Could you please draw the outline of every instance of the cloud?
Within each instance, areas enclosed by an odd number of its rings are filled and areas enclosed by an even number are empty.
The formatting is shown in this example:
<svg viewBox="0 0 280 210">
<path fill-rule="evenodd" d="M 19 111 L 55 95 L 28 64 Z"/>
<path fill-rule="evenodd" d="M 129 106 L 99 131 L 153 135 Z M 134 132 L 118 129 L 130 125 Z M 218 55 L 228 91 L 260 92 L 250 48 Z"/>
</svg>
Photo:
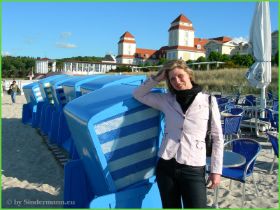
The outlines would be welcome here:
<svg viewBox="0 0 280 210">
<path fill-rule="evenodd" d="M 57 42 L 56 45 L 57 48 L 76 48 L 78 47 L 74 44 L 68 43 Z"/>
<path fill-rule="evenodd" d="M 237 37 L 233 38 L 233 41 L 237 43 L 243 42 L 248 43 L 249 41 L 248 37 Z"/>
<path fill-rule="evenodd" d="M 10 52 L 6 51 L 2 51 L 2 56 L 10 56 L 12 54 Z"/>
<path fill-rule="evenodd" d="M 61 32 L 60 34 L 60 38 L 64 40 L 68 39 L 71 35 L 72 37 L 72 32 Z"/>
<path fill-rule="evenodd" d="M 72 36 L 72 32 L 61 32 L 59 38 L 59 39 L 56 43 L 56 47 L 59 48 L 65 48 L 69 49 L 73 48 L 77 48 L 78 47 L 74 44 L 70 43 L 69 42 L 68 38 Z"/>
</svg>

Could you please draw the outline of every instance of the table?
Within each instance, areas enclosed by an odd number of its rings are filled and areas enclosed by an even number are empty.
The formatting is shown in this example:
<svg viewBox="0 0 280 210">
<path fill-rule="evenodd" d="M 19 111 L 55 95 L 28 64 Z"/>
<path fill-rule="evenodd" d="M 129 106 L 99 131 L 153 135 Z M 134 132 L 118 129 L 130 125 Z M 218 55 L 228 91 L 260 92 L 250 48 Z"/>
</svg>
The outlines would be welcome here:
<svg viewBox="0 0 280 210">
<path fill-rule="evenodd" d="M 224 152 L 223 161 L 223 167 L 228 168 L 233 167 L 237 167 L 242 165 L 247 162 L 244 156 L 235 152 L 225 150 Z M 207 167 L 211 165 L 211 157 L 207 157 L 206 163 L 207 165 Z"/>
<path fill-rule="evenodd" d="M 231 151 L 224 150 L 223 163 L 223 167 L 227 168 L 238 167 L 246 163 L 246 158 L 242 155 L 238 153 Z M 214 189 L 215 198 L 214 205 L 215 208 L 219 208 L 218 203 L 218 195 L 219 187 L 215 188 L 217 189 Z M 207 166 L 205 167 L 210 167 L 211 163 L 211 157 L 207 157 L 206 164 Z"/>
<path fill-rule="evenodd" d="M 253 128 L 254 130 L 255 128 L 255 133 L 257 137 L 265 137 L 259 133 L 261 132 L 259 131 L 264 132 L 270 129 L 271 127 L 271 123 L 266 121 L 265 121 L 258 119 L 262 116 L 263 119 L 264 115 L 263 117 L 265 110 L 262 108 L 255 106 L 245 106 L 241 107 L 244 109 L 244 115 L 242 115 L 249 118 L 246 120 L 242 120 L 241 124 L 240 126 L 242 127 L 251 128 L 251 132 Z"/>
</svg>

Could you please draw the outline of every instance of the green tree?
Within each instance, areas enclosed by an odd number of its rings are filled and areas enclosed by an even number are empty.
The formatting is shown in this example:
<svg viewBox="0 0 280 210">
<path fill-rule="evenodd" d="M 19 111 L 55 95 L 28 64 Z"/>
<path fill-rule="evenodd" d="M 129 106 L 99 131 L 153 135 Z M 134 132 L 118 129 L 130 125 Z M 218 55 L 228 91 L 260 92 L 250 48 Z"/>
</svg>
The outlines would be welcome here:
<svg viewBox="0 0 280 210">
<path fill-rule="evenodd" d="M 230 56 L 226 54 L 222 54 L 221 59 L 222 62 L 226 62 L 230 61 Z"/>
<path fill-rule="evenodd" d="M 56 63 L 56 67 L 58 70 L 62 70 L 63 68 L 63 62 L 61 60 L 57 60 Z"/>
<path fill-rule="evenodd" d="M 209 54 L 208 59 L 210 61 L 221 61 L 222 59 L 222 54 L 218 52 L 213 51 Z"/>
<path fill-rule="evenodd" d="M 11 78 L 19 77 L 24 78 L 28 75 L 32 68 L 35 69 L 35 59 L 31 57 L 22 57 L 18 56 L 18 57 L 9 56 L 6 56 L 2 57 L 2 76 L 4 77 Z"/>
<path fill-rule="evenodd" d="M 198 58 L 197 58 L 196 62 L 206 62 L 207 60 L 205 57 L 201 56 Z"/>
<path fill-rule="evenodd" d="M 145 62 L 144 66 L 151 66 L 151 63 L 147 61 L 148 62 Z"/>
<path fill-rule="evenodd" d="M 238 66 L 247 67 L 251 66 L 254 62 L 253 56 L 251 55 L 245 55 L 235 54 L 237 55 L 233 55 L 231 58 L 232 62 L 236 65 Z"/>
<path fill-rule="evenodd" d="M 195 62 L 195 60 L 192 60 L 190 59 L 185 62 L 188 64 Z"/>
<path fill-rule="evenodd" d="M 159 63 L 158 61 L 157 65 L 162 65 L 168 61 L 166 58 L 160 58 Z"/>
<path fill-rule="evenodd" d="M 116 72 L 132 72 L 132 69 L 130 67 L 126 66 L 118 66 L 115 71 Z"/>
</svg>

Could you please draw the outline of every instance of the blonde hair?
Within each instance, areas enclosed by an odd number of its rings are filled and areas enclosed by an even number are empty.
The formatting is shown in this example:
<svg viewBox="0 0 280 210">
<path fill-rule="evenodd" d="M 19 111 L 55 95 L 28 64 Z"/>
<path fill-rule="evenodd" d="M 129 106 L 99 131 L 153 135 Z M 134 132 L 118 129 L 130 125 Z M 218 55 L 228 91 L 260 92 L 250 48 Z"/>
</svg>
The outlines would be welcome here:
<svg viewBox="0 0 280 210">
<path fill-rule="evenodd" d="M 166 82 L 169 90 L 172 94 L 175 94 L 175 90 L 176 91 L 173 87 L 170 82 L 169 73 L 171 71 L 175 69 L 175 68 L 179 68 L 184 70 L 189 76 L 192 83 L 194 82 L 194 74 L 192 70 L 187 66 L 185 61 L 183 60 L 170 60 L 163 65 L 162 69 L 165 73 Z"/>
</svg>

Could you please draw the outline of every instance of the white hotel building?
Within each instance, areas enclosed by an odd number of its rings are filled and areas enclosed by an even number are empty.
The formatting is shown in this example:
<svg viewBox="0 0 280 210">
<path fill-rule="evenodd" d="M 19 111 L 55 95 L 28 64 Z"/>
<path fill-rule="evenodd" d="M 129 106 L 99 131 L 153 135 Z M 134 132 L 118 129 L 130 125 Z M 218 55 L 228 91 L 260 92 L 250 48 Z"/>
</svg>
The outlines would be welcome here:
<svg viewBox="0 0 280 210">
<path fill-rule="evenodd" d="M 214 38 L 204 39 L 195 37 L 195 30 L 191 21 L 187 17 L 181 14 L 170 24 L 168 31 L 169 34 L 167 46 L 163 46 L 159 49 L 155 49 L 137 48 L 135 37 L 128 31 L 121 36 L 118 45 L 118 55 L 115 57 L 111 55 L 106 55 L 104 60 L 101 62 L 93 62 L 71 61 L 64 62 L 63 71 L 72 72 L 75 74 L 86 74 L 105 73 L 113 69 L 120 65 L 125 65 L 134 66 L 145 63 L 157 64 L 162 57 L 169 60 L 174 59 L 181 59 L 186 61 L 191 60 L 195 60 L 200 57 L 206 57 L 213 51 L 219 52 L 223 54 L 233 55 L 238 53 L 247 55 L 248 51 L 246 43 L 239 44 L 234 42 L 232 38 L 223 36 Z M 34 72 L 44 74 L 50 71 L 55 71 L 55 61 L 44 58 L 36 61 L 36 71 Z M 277 38 L 278 36 L 278 30 L 277 32 Z M 275 36 L 276 38 L 276 31 Z"/>
<path fill-rule="evenodd" d="M 157 50 L 138 48 L 136 46 L 136 42 L 134 36 L 130 32 L 126 32 L 120 37 L 120 41 L 118 43 L 118 48 L 117 63 L 136 64 L 140 64 L 146 62 L 153 64 L 158 62 L 160 58 L 173 59 L 182 59 L 186 61 L 190 59 L 195 60 L 201 56 L 205 57 L 205 51 L 204 46 L 208 41 L 207 39 L 195 38 L 193 25 L 191 21 L 185 16 L 181 14 L 172 22 L 168 31 L 169 33 L 169 39 L 168 46 L 164 46 Z"/>
</svg>

